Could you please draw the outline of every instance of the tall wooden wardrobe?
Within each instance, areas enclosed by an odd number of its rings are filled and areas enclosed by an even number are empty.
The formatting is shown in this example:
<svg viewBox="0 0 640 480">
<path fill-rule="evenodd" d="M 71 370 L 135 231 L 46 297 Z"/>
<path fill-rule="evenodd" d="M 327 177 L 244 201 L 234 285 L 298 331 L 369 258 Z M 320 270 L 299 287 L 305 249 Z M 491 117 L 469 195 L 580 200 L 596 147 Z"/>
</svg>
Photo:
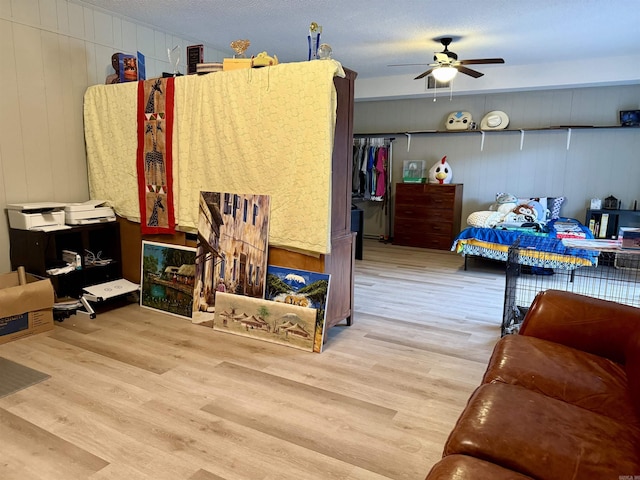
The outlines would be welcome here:
<svg viewBox="0 0 640 480">
<path fill-rule="evenodd" d="M 354 88 L 354 84 L 357 73 L 345 68 L 346 78 L 334 77 L 334 83 L 337 94 L 337 109 L 334 144 L 332 157 L 331 218 L 331 254 L 314 256 L 275 247 L 269 247 L 269 264 L 331 274 L 329 293 L 326 315 L 326 329 L 344 321 L 350 326 L 353 318 L 353 296 L 355 250 L 354 233 L 351 232 L 351 201 Z M 141 240 L 147 240 L 195 246 L 195 240 L 185 233 L 178 232 L 172 237 L 165 235 L 140 235 L 140 224 L 119 218 L 121 229 L 123 272 L 124 277 L 131 281 L 140 283 Z"/>
<path fill-rule="evenodd" d="M 307 256 L 276 248 L 269 248 L 269 263 L 286 267 L 297 268 L 331 274 L 329 294 L 326 317 L 326 328 L 330 327 L 346 319 L 348 325 L 352 323 L 353 307 L 353 274 L 355 258 L 355 245 L 354 234 L 351 230 L 351 210 L 353 123 L 354 83 L 357 73 L 345 68 L 346 78 L 335 77 L 334 82 L 337 93 L 337 110 L 334 145 L 332 161 L 332 202 L 331 225 L 331 254 L 317 257 Z"/>
</svg>

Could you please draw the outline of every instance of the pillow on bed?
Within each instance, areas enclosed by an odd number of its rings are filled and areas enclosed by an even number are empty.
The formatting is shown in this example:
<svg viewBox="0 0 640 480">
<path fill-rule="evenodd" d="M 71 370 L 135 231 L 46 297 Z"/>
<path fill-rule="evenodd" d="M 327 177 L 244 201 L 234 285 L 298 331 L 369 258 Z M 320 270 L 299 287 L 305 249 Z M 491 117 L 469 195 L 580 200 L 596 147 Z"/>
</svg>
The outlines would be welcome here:
<svg viewBox="0 0 640 480">
<path fill-rule="evenodd" d="M 531 197 L 527 198 L 518 198 L 518 203 L 521 204 L 525 203 L 526 204 L 530 203 L 531 201 L 535 201 L 539 203 L 545 211 L 548 207 L 548 198 L 546 197 Z"/>
<path fill-rule="evenodd" d="M 505 216 L 504 221 L 510 223 L 530 223 L 538 221 L 537 216 L 537 212 L 535 208 L 529 203 L 521 203 L 515 207 L 512 211 Z"/>
<path fill-rule="evenodd" d="M 560 213 L 561 207 L 566 197 L 562 196 L 563 197 L 549 197 L 547 201 L 548 201 L 548 209 L 550 213 L 550 219 L 556 219 L 560 218 Z"/>
<path fill-rule="evenodd" d="M 547 208 L 543 206 L 540 202 L 534 200 L 530 200 L 527 204 L 529 206 L 536 212 L 536 220 L 534 221 L 541 222 L 546 222 L 547 218 Z"/>
<path fill-rule="evenodd" d="M 480 228 L 493 228 L 504 219 L 504 215 L 502 213 L 495 211 L 478 211 L 470 214 L 467 219 L 467 224 L 470 226 Z"/>
<path fill-rule="evenodd" d="M 546 223 L 550 219 L 549 214 L 549 201 L 548 197 L 528 197 L 523 198 L 518 199 L 519 204 L 525 204 L 534 206 L 538 215 L 536 221 L 539 222 Z"/>
<path fill-rule="evenodd" d="M 500 192 L 496 194 L 496 200 L 489 208 L 490 211 L 499 211 L 505 214 L 512 210 L 516 206 L 518 202 L 518 198 L 514 195 L 507 193 Z"/>
<path fill-rule="evenodd" d="M 545 223 L 550 219 L 559 218 L 553 216 L 552 205 L 552 201 L 560 200 L 557 206 L 557 213 L 559 216 L 559 209 L 565 197 L 516 197 L 508 193 L 498 192 L 496 195 L 496 202 L 489 208 L 504 213 L 505 215 L 513 211 L 518 205 L 527 205 L 536 210 L 536 222 Z M 501 205 L 507 197 L 513 203 Z M 554 207 L 557 203 L 553 203 Z M 508 206 L 511 208 L 503 208 Z"/>
</svg>

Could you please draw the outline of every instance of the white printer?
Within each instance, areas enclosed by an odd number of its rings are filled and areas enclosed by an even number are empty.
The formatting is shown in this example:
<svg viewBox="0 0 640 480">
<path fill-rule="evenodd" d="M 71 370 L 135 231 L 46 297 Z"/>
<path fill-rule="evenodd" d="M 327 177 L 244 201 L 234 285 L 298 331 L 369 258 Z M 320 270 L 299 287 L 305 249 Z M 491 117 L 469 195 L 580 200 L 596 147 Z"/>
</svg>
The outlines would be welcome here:
<svg viewBox="0 0 640 480">
<path fill-rule="evenodd" d="M 15 229 L 28 230 L 42 230 L 47 231 L 64 229 L 69 227 L 65 225 L 65 203 L 47 202 L 41 202 L 39 203 L 9 204 L 7 206 L 10 227 Z"/>
<path fill-rule="evenodd" d="M 116 221 L 115 213 L 111 207 L 105 205 L 106 201 L 102 200 L 92 200 L 82 203 L 74 203 L 66 204 L 64 208 L 65 220 L 68 225 L 80 225 Z"/>
</svg>

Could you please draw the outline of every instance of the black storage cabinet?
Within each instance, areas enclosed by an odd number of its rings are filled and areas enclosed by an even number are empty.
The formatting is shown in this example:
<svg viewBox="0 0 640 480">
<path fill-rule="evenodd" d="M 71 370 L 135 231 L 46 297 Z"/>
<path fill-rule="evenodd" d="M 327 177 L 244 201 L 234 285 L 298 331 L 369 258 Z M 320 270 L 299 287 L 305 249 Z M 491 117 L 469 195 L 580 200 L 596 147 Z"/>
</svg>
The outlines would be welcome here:
<svg viewBox="0 0 640 480">
<path fill-rule="evenodd" d="M 24 266 L 28 273 L 50 278 L 58 299 L 66 297 L 80 298 L 83 288 L 122 278 L 120 231 L 118 222 L 106 222 L 72 227 L 68 229 L 49 231 L 10 229 L 10 258 L 12 269 L 16 270 L 19 266 Z M 46 270 L 64 265 L 62 250 L 74 251 L 81 256 L 81 268 L 65 274 L 57 275 L 48 275 Z M 103 265 L 92 264 L 86 260 L 87 254 L 104 259 L 111 259 L 110 263 Z"/>
</svg>

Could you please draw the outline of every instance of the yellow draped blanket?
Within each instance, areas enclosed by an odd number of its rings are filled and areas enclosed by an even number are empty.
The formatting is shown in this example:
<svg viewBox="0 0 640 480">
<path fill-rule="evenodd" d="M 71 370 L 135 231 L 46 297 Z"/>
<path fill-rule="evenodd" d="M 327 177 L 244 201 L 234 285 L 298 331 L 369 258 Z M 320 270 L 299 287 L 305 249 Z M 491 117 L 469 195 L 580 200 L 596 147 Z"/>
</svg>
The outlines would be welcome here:
<svg viewBox="0 0 640 480">
<path fill-rule="evenodd" d="M 333 60 L 295 63 L 286 63 L 271 67 L 177 77 L 175 83 L 175 115 L 173 141 L 173 169 L 176 222 L 180 229 L 196 231 L 198 221 L 198 195 L 200 191 L 265 194 L 271 195 L 270 245 L 322 254 L 330 253 L 331 165 L 337 101 L 332 78 L 345 75 L 341 65 Z M 119 215 L 139 222 L 136 163 L 136 100 L 137 84 L 128 84 L 91 86 L 85 93 L 84 112 L 90 194 L 92 199 L 107 200 Z"/>
</svg>

